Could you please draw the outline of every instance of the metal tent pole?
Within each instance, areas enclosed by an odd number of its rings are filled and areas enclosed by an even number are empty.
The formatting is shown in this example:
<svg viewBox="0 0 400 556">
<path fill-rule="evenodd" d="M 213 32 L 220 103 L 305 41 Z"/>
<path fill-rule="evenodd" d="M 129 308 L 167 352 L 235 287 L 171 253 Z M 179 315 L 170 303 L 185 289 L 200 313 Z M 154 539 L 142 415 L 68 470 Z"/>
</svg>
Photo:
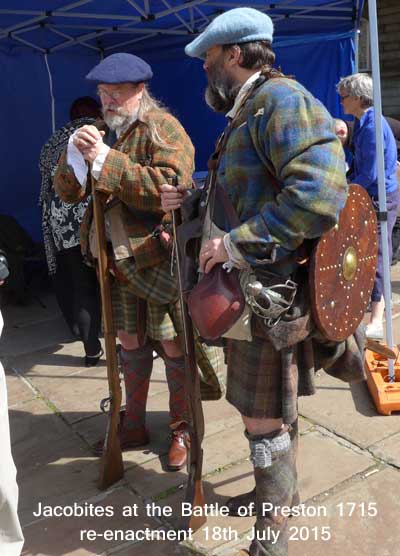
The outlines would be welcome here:
<svg viewBox="0 0 400 556">
<path fill-rule="evenodd" d="M 51 105 L 51 115 L 52 133 L 54 133 L 56 128 L 55 123 L 55 101 L 53 89 L 53 81 L 51 72 L 50 67 L 48 61 L 48 56 L 46 52 L 44 55 L 44 59 L 48 74 L 49 80 L 49 86 Z"/>
<path fill-rule="evenodd" d="M 358 73 L 359 69 L 359 45 L 360 29 L 357 24 L 357 20 L 356 23 L 354 30 L 354 35 L 355 55 L 355 73 Z M 357 14 L 359 10 L 359 2 L 357 2 Z"/>
<path fill-rule="evenodd" d="M 373 85 L 374 108 L 375 114 L 375 127 L 377 158 L 378 180 L 379 212 L 382 217 L 381 222 L 380 220 L 384 278 L 384 293 L 386 317 L 386 335 L 388 347 L 393 348 L 394 343 L 393 339 L 391 301 L 391 287 L 389 258 L 387 217 L 387 213 L 385 180 L 384 154 L 382 124 L 382 111 L 380 78 L 379 51 L 377 13 L 376 0 L 368 0 L 371 54 Z M 389 359 L 389 378 L 390 382 L 395 382 L 394 364 L 393 360 Z"/>
</svg>

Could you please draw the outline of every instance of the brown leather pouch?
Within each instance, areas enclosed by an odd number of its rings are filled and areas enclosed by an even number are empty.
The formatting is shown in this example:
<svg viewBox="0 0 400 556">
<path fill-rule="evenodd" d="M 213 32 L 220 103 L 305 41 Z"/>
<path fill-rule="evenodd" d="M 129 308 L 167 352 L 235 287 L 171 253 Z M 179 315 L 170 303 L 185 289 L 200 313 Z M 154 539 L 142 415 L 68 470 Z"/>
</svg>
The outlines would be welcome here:
<svg viewBox="0 0 400 556">
<path fill-rule="evenodd" d="M 187 299 L 188 308 L 193 321 L 201 337 L 207 340 L 214 340 L 221 337 L 224 334 L 234 325 L 244 310 L 245 301 L 239 279 L 239 273 L 236 268 L 229 272 L 222 268 L 222 264 L 216 264 L 210 272 L 204 276 L 192 290 Z"/>
</svg>

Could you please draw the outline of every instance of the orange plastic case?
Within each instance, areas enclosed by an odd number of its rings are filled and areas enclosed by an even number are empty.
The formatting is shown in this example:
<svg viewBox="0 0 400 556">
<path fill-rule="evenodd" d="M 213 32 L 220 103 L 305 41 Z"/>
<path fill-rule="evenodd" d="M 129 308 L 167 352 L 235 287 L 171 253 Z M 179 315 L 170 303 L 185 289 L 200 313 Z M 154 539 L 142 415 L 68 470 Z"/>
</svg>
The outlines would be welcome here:
<svg viewBox="0 0 400 556">
<path fill-rule="evenodd" d="M 385 356 L 375 353 L 370 350 L 366 349 L 365 354 L 365 365 L 367 377 L 367 382 L 369 390 L 372 396 L 378 412 L 384 415 L 390 415 L 394 411 L 400 411 L 400 363 L 398 355 L 398 348 L 393 348 L 397 356 L 395 363 L 395 382 L 390 383 L 388 377 L 389 370 L 388 367 L 388 360 Z"/>
</svg>

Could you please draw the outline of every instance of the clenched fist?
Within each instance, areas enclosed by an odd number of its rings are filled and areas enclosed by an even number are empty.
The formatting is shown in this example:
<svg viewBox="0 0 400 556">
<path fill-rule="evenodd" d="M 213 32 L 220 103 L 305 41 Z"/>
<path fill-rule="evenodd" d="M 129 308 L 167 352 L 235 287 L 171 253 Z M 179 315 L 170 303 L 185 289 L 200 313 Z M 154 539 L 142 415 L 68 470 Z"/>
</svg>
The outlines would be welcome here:
<svg viewBox="0 0 400 556">
<path fill-rule="evenodd" d="M 104 131 L 99 131 L 94 125 L 84 125 L 75 132 L 73 139 L 73 143 L 82 154 L 84 158 L 92 163 L 105 146 L 102 139 L 105 133 Z"/>
<path fill-rule="evenodd" d="M 161 202 L 162 208 L 164 212 L 168 212 L 174 210 L 179 209 L 182 204 L 184 198 L 186 194 L 186 189 L 182 186 L 175 186 L 167 184 L 160 185 L 161 197 Z"/>
</svg>

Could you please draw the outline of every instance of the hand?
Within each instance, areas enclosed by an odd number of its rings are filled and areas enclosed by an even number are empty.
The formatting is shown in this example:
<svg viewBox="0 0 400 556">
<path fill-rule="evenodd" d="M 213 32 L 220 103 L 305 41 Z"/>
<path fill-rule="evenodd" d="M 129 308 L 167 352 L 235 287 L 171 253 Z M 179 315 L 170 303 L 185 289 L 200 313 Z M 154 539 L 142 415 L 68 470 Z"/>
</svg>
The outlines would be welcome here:
<svg viewBox="0 0 400 556">
<path fill-rule="evenodd" d="M 215 238 L 204 243 L 199 256 L 200 268 L 200 272 L 205 272 L 203 273 L 208 274 L 217 263 L 229 261 L 229 257 L 224 245 L 223 238 Z"/>
<path fill-rule="evenodd" d="M 4 280 L 0 280 L 0 286 L 4 284 L 5 281 Z"/>
<path fill-rule="evenodd" d="M 81 151 L 82 154 L 85 160 L 86 160 L 90 163 L 93 163 L 96 158 L 101 151 L 104 144 L 102 141 L 97 143 L 92 147 L 90 147 Z"/>
<path fill-rule="evenodd" d="M 84 125 L 76 131 L 73 139 L 73 143 L 82 154 L 87 160 L 93 161 L 103 146 L 103 142 L 102 139 L 105 133 L 106 132 L 98 130 L 95 126 L 91 125 Z"/>
<path fill-rule="evenodd" d="M 164 212 L 168 212 L 174 210 L 179 209 L 181 205 L 186 194 L 186 189 L 182 186 L 175 186 L 167 184 L 160 185 L 161 197 L 161 205 Z"/>
</svg>

